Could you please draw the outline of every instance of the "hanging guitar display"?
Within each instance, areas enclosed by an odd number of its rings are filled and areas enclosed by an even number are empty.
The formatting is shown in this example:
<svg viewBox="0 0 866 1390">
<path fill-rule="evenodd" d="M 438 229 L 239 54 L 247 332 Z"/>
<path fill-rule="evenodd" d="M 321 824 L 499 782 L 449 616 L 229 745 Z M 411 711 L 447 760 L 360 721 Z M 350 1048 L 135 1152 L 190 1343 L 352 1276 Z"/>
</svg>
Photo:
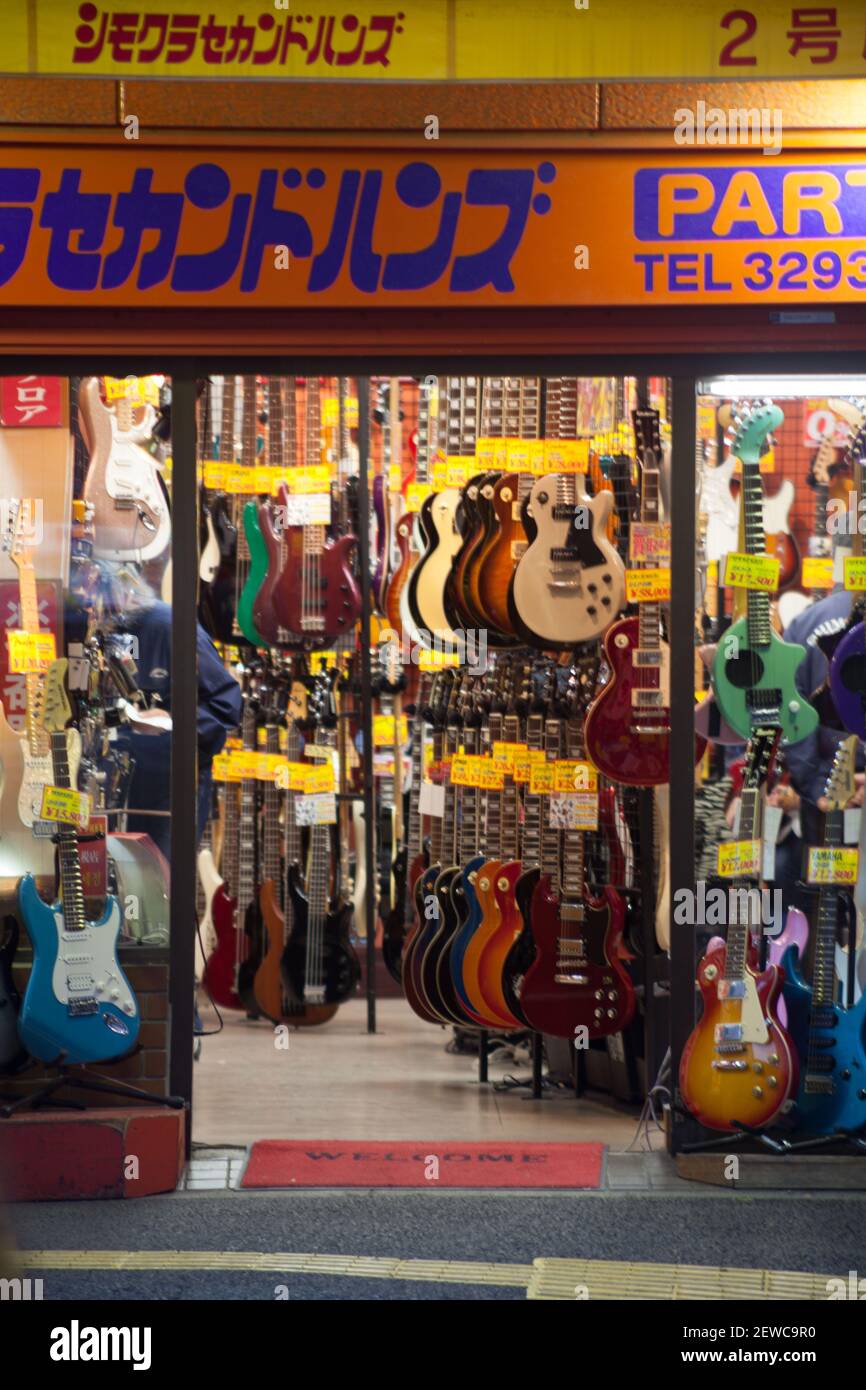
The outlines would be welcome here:
<svg viewBox="0 0 866 1390">
<path fill-rule="evenodd" d="M 209 495 L 207 509 L 219 549 L 218 562 L 210 578 L 201 575 L 199 602 L 199 621 L 214 641 L 231 642 L 234 632 L 238 530 L 238 499 L 218 491 Z M 224 376 L 221 381 L 218 462 L 225 464 L 233 463 L 235 456 L 235 421 L 236 377 Z"/>
</svg>

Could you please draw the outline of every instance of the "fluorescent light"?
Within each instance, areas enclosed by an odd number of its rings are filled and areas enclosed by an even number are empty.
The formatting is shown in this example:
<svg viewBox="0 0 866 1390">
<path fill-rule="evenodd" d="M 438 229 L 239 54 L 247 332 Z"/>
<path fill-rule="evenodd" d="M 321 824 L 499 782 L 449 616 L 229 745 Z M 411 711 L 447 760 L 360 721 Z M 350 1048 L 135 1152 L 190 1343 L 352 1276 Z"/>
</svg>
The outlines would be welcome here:
<svg viewBox="0 0 866 1390">
<path fill-rule="evenodd" d="M 813 375 L 809 376 L 731 375 L 698 382 L 698 394 L 732 399 L 768 396 L 775 399 L 798 397 L 866 396 L 866 375 L 846 377 Z"/>
</svg>

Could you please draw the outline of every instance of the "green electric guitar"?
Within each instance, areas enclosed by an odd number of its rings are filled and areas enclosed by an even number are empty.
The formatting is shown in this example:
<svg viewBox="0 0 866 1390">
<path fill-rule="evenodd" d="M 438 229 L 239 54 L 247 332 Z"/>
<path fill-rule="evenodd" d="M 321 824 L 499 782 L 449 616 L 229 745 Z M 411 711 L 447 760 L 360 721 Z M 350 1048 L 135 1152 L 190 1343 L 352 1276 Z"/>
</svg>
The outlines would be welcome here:
<svg viewBox="0 0 866 1390">
<path fill-rule="evenodd" d="M 725 720 L 746 742 L 757 724 L 778 723 L 787 742 L 798 743 L 816 729 L 819 716 L 795 686 L 795 674 L 806 653 L 804 647 L 783 641 L 772 628 L 769 591 L 747 589 L 747 613 L 723 634 L 714 659 L 712 677 L 715 698 Z M 762 447 L 769 433 L 783 424 L 783 412 L 777 405 L 767 403 L 753 407 L 740 422 L 731 449 L 742 464 L 741 498 L 744 511 L 745 550 L 748 555 L 763 556 L 766 552 L 763 516 L 763 492 L 759 464 Z"/>
<path fill-rule="evenodd" d="M 248 570 L 238 599 L 237 612 L 237 624 L 244 637 L 255 646 L 262 647 L 268 645 L 255 624 L 253 613 L 255 599 L 267 573 L 268 555 L 259 522 L 258 513 L 259 503 L 254 499 L 245 504 L 243 514 L 243 531 L 246 544 Z M 255 467 L 257 449 L 256 376 L 244 376 L 244 386 L 242 428 L 242 462 L 249 467 Z M 239 549 L 239 559 L 242 565 L 244 558 Z"/>
</svg>

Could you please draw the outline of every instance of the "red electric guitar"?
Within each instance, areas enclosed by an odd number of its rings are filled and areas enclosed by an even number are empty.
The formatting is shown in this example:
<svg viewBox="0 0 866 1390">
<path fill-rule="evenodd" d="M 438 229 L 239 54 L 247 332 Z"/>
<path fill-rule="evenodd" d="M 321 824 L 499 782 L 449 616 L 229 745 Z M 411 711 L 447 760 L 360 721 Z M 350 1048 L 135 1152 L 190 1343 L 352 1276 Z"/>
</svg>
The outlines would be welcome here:
<svg viewBox="0 0 866 1390">
<path fill-rule="evenodd" d="M 287 559 L 283 525 L 278 525 L 278 515 L 272 500 L 261 502 L 258 513 L 259 525 L 268 558 L 267 573 L 255 597 L 253 615 L 256 628 L 272 646 L 280 642 L 280 625 L 275 606 L 275 592 L 285 573 Z M 296 383 L 294 376 L 285 380 L 272 376 L 268 382 L 268 463 L 279 468 L 293 467 L 297 464 Z"/>
<path fill-rule="evenodd" d="M 287 634 L 287 645 L 306 650 L 326 647 L 354 626 L 361 609 L 360 592 L 353 573 L 352 559 L 357 543 L 355 535 L 345 535 L 334 541 L 327 539 L 326 524 L 302 521 L 296 524 L 292 523 L 285 528 L 286 564 L 273 592 L 274 604 L 278 621 Z M 306 466 L 319 464 L 321 455 L 321 412 L 318 377 L 308 377 L 306 389 Z M 301 498 L 290 499 L 286 489 L 281 489 L 279 500 L 289 516 L 291 508 L 303 502 Z"/>
<path fill-rule="evenodd" d="M 620 619 L 604 635 L 604 653 L 613 674 L 592 705 L 587 715 L 585 735 L 588 754 L 594 765 L 614 782 L 647 787 L 669 782 L 670 701 L 670 647 L 661 634 L 661 603 L 640 602 L 638 616 Z M 653 524 L 659 522 L 659 464 L 661 449 L 658 411 L 642 409 L 634 412 L 634 426 L 642 472 L 641 522 Z M 705 750 L 705 740 L 696 739 L 696 762 Z"/>
<path fill-rule="evenodd" d="M 585 1027 L 591 1039 L 620 1032 L 631 1020 L 635 1007 L 635 989 L 619 955 L 625 920 L 624 902 L 612 887 L 605 885 L 595 897 L 585 884 L 585 830 L 569 828 L 558 829 L 552 822 L 555 807 L 569 803 L 545 797 L 542 812 L 541 845 L 541 874 L 531 901 L 531 932 L 536 954 L 520 986 L 519 1000 L 522 1013 L 534 1031 L 574 1039 L 578 1028 Z M 558 719 L 548 719 L 544 735 L 548 757 L 556 757 L 563 733 L 567 761 L 585 761 L 580 714 L 572 712 L 562 726 Z"/>
</svg>

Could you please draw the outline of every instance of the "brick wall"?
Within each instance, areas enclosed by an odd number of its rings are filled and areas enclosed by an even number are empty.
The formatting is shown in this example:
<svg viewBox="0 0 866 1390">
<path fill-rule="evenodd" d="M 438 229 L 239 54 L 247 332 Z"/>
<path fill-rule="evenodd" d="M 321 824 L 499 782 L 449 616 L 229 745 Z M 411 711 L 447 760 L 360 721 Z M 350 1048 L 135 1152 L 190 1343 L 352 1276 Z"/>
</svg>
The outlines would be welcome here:
<svg viewBox="0 0 866 1390">
<path fill-rule="evenodd" d="M 138 1001 L 141 1017 L 138 1051 L 116 1064 L 89 1068 L 94 1074 L 126 1082 L 153 1095 L 168 1094 L 169 1023 L 168 1018 L 168 952 L 145 948 L 131 948 L 120 952 L 120 960 Z M 17 1096 L 37 1090 L 51 1072 L 41 1064 L 35 1064 L 16 1077 L 0 1077 L 0 1090 L 5 1095 Z M 118 1098 L 96 1092 L 76 1092 L 74 1099 L 101 1107 L 123 1104 Z M 18 961 L 14 971 L 15 982 L 23 997 L 29 970 L 27 961 Z"/>
</svg>

